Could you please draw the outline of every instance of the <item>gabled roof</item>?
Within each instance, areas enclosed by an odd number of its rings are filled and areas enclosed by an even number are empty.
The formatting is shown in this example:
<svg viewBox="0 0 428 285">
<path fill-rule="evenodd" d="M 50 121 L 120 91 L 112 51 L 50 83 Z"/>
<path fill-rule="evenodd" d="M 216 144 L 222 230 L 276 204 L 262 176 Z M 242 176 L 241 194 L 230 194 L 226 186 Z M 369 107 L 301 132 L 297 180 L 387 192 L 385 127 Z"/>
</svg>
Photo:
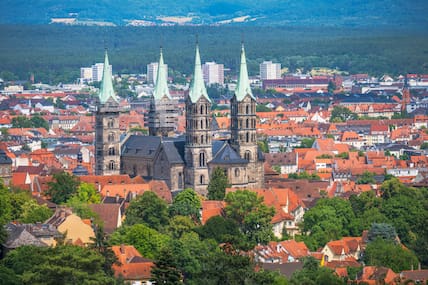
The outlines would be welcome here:
<svg viewBox="0 0 428 285">
<path fill-rule="evenodd" d="M 161 138 L 154 136 L 145 136 L 131 135 L 124 143 L 122 147 L 122 156 L 126 157 L 127 156 L 135 156 L 148 157 L 153 158 L 161 143 Z"/>
<path fill-rule="evenodd" d="M 100 91 L 98 96 L 101 104 L 103 104 L 107 102 L 107 101 L 111 99 L 118 104 L 118 100 L 114 92 L 112 80 L 112 72 L 110 68 L 107 51 L 105 53 L 105 57 L 103 69 L 103 73 L 102 80 L 100 88 Z"/>
<path fill-rule="evenodd" d="M 196 103 L 201 97 L 205 97 L 211 103 L 211 99 L 210 99 L 206 90 L 205 85 L 203 79 L 202 69 L 199 51 L 199 47 L 197 44 L 196 46 L 195 67 L 194 72 L 193 79 L 189 92 L 189 97 L 192 103 Z"/>
<path fill-rule="evenodd" d="M 161 47 L 160 52 L 160 57 L 158 65 L 157 75 L 155 88 L 154 89 L 153 96 L 155 100 L 159 100 L 161 99 L 165 96 L 171 99 L 171 95 L 170 95 L 167 83 L 167 78 L 168 72 L 164 63 L 162 49 Z"/>
<path fill-rule="evenodd" d="M 251 97 L 251 98 L 255 100 L 255 98 L 252 93 L 248 77 L 248 73 L 247 69 L 245 51 L 244 46 L 242 43 L 241 53 L 241 57 L 240 70 L 238 82 L 235 91 L 236 100 L 239 102 L 243 100 L 247 95 Z"/>
<path fill-rule="evenodd" d="M 91 210 L 95 212 L 104 223 L 104 232 L 107 234 L 111 234 L 115 230 L 116 230 L 119 224 L 120 220 L 119 221 L 120 205 L 118 204 L 90 204 L 89 207 Z"/>
<path fill-rule="evenodd" d="M 246 164 L 249 162 L 248 161 L 240 157 L 232 147 L 225 141 L 222 147 L 215 155 L 211 161 L 211 163 L 218 164 Z"/>
</svg>

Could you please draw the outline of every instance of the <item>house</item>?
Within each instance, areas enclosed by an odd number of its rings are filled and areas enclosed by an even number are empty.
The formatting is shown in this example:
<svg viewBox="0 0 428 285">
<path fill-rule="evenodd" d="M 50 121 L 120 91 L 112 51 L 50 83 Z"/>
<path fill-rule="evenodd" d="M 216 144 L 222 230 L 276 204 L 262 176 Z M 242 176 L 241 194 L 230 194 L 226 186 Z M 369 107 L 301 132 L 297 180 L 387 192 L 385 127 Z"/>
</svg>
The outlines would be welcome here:
<svg viewBox="0 0 428 285">
<path fill-rule="evenodd" d="M 267 245 L 259 245 L 254 248 L 253 252 L 255 261 L 262 263 L 285 263 L 298 262 L 302 258 L 310 255 L 309 249 L 307 247 L 303 242 L 297 242 L 294 240 L 285 240 L 287 241 L 276 242 L 272 241 Z"/>
<path fill-rule="evenodd" d="M 399 275 L 394 272 L 389 268 L 383 267 L 369 266 L 365 266 L 361 272 L 357 276 L 356 280 L 357 284 L 375 285 L 379 284 L 392 285 L 398 284 L 399 279 Z"/>
<path fill-rule="evenodd" d="M 2 252 L 3 256 L 9 251 L 14 249 L 20 246 L 26 245 L 41 246 L 56 246 L 56 239 L 62 237 L 62 235 L 54 226 L 47 224 L 35 223 L 37 224 L 20 224 L 10 223 L 5 226 L 8 236 L 6 241 L 2 245 L 3 249 Z"/>
<path fill-rule="evenodd" d="M 329 262 L 335 260 L 345 260 L 349 258 L 352 258 L 356 260 L 360 259 L 362 242 L 362 237 L 343 237 L 341 240 L 331 241 L 327 243 L 321 251 L 324 255 L 324 261 Z"/>
<path fill-rule="evenodd" d="M 422 284 L 427 282 L 428 280 L 428 270 L 426 269 L 420 269 L 420 268 L 417 270 L 410 270 L 402 271 L 399 275 L 401 280 L 405 281 L 410 280 L 411 280 L 418 283 L 415 284 Z"/>
<path fill-rule="evenodd" d="M 265 161 L 271 166 L 279 166 L 280 168 L 280 172 L 281 174 L 288 173 L 296 173 L 298 169 L 298 153 L 296 152 L 282 152 L 278 153 L 269 153 L 265 154 Z"/>
<path fill-rule="evenodd" d="M 134 246 L 126 245 L 121 245 L 119 246 L 112 246 L 112 250 L 117 258 L 120 264 L 113 264 L 112 268 L 114 272 L 116 278 L 123 277 L 125 284 L 140 285 L 150 285 L 155 284 L 150 281 L 151 277 L 151 270 L 154 265 L 153 261 L 149 259 L 143 258 L 140 253 L 136 250 Z"/>
<path fill-rule="evenodd" d="M 201 208 L 200 212 L 201 220 L 201 224 L 203 225 L 211 218 L 215 216 L 223 216 L 224 214 L 224 209 L 226 205 L 224 201 L 204 200 L 201 203 Z"/>
<path fill-rule="evenodd" d="M 90 204 L 89 207 L 93 212 L 97 214 L 100 219 L 103 223 L 103 228 L 105 233 L 108 235 L 112 233 L 118 228 L 122 225 L 122 216 L 120 206 L 120 204 L 110 204 L 104 203 L 102 204 Z"/>
<path fill-rule="evenodd" d="M 45 222 L 45 223 L 53 226 L 61 233 L 65 235 L 65 242 L 75 245 L 87 245 L 94 242 L 95 235 L 94 231 L 89 220 L 83 220 L 72 212 L 70 208 L 60 207 L 56 211 L 52 217 Z"/>
</svg>

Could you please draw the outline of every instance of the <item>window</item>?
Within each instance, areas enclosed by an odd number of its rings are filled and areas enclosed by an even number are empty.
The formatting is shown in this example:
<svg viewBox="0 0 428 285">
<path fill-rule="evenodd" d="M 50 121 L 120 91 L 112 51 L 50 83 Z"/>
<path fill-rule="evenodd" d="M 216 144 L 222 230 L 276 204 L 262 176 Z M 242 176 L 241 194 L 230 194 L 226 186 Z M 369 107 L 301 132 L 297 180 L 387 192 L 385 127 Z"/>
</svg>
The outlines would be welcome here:
<svg viewBox="0 0 428 285">
<path fill-rule="evenodd" d="M 113 118 L 110 118 L 108 122 L 108 128 L 113 128 L 114 126 L 114 122 Z"/>
<path fill-rule="evenodd" d="M 204 175 L 200 175 L 200 184 L 204 184 Z"/>
<path fill-rule="evenodd" d="M 201 134 L 200 141 L 201 139 L 200 143 L 203 144 L 204 142 L 204 136 L 202 135 Z"/>
<path fill-rule="evenodd" d="M 246 105 L 246 114 L 249 114 L 249 105 Z"/>
<path fill-rule="evenodd" d="M 111 155 L 115 155 L 115 148 L 114 147 L 110 147 L 108 152 L 110 156 Z"/>
<path fill-rule="evenodd" d="M 205 167 L 206 163 L 205 162 L 205 153 L 203 152 L 202 151 L 199 155 L 199 166 L 201 167 Z"/>
<path fill-rule="evenodd" d="M 183 176 L 181 172 L 178 174 L 178 188 L 181 189 L 183 188 Z"/>
<path fill-rule="evenodd" d="M 200 114 L 203 114 L 204 107 L 202 104 L 200 107 Z"/>
<path fill-rule="evenodd" d="M 250 151 L 246 151 L 244 155 L 244 159 L 248 161 L 250 161 L 251 157 L 251 152 Z"/>
<path fill-rule="evenodd" d="M 235 177 L 239 177 L 240 173 L 240 172 L 239 168 L 235 168 Z"/>
<path fill-rule="evenodd" d="M 246 142 L 248 143 L 250 141 L 250 137 L 248 131 L 246 134 Z"/>
<path fill-rule="evenodd" d="M 113 132 L 110 132 L 108 135 L 108 141 L 111 142 L 115 141 L 115 136 Z"/>
<path fill-rule="evenodd" d="M 249 128 L 249 119 L 246 119 L 246 128 Z"/>
<path fill-rule="evenodd" d="M 112 159 L 109 163 L 109 167 L 108 165 L 109 169 L 110 170 L 115 170 L 115 163 Z"/>
</svg>

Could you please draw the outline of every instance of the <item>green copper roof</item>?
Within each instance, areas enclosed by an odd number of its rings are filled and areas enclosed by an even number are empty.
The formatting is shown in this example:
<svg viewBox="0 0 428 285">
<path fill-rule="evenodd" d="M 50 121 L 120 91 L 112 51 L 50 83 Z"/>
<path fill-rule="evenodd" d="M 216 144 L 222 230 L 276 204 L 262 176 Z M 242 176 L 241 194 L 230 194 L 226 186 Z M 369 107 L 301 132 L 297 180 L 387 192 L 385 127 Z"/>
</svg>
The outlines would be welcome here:
<svg viewBox="0 0 428 285">
<path fill-rule="evenodd" d="M 107 51 L 105 53 L 105 58 L 104 63 L 102 80 L 100 88 L 99 97 L 100 103 L 102 104 L 106 103 L 109 99 L 111 97 L 115 102 L 119 102 L 118 101 L 115 95 L 112 82 L 112 76 L 109 63 Z"/>
<path fill-rule="evenodd" d="M 248 95 L 251 96 L 255 101 L 255 98 L 252 93 L 250 86 L 248 75 L 244 45 L 242 45 L 241 54 L 241 60 L 239 77 L 237 86 L 235 90 L 235 95 L 237 99 L 238 102 L 241 101 Z"/>
<path fill-rule="evenodd" d="M 211 100 L 208 95 L 205 87 L 203 79 L 201 62 L 200 58 L 199 49 L 198 45 L 196 46 L 195 67 L 194 74 L 192 83 L 190 88 L 189 95 L 190 98 L 192 103 L 196 103 L 201 96 L 203 96 L 210 102 L 212 101 Z"/>
<path fill-rule="evenodd" d="M 160 51 L 160 57 L 158 65 L 157 76 L 157 78 L 155 88 L 153 94 L 155 100 L 159 100 L 163 97 L 166 96 L 171 99 L 167 84 L 167 74 L 168 72 L 165 64 L 164 63 L 162 49 Z"/>
</svg>

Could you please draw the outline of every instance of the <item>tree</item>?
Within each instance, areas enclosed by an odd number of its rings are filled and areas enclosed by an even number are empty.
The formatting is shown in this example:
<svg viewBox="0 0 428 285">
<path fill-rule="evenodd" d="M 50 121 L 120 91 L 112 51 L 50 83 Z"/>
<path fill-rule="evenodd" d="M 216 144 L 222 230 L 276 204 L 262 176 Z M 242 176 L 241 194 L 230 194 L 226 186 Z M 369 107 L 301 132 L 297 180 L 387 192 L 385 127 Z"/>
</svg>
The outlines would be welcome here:
<svg viewBox="0 0 428 285">
<path fill-rule="evenodd" d="M 257 104 L 256 108 L 256 112 L 271 112 L 272 110 L 265 105 L 261 104 Z"/>
<path fill-rule="evenodd" d="M 421 144 L 420 149 L 428 149 L 428 142 L 425 142 Z"/>
<path fill-rule="evenodd" d="M 260 140 L 257 142 L 260 149 L 263 153 L 269 153 L 269 146 L 268 141 L 265 137 L 263 140 Z"/>
<path fill-rule="evenodd" d="M 397 243 L 397 234 L 394 227 L 392 225 L 385 223 L 373 223 L 368 233 L 368 239 L 370 242 L 380 238 L 380 239 Z"/>
<path fill-rule="evenodd" d="M 340 198 L 327 198 L 318 200 L 317 204 L 306 212 L 305 212 L 302 226 L 303 238 L 308 247 L 313 250 L 325 245 L 328 241 L 340 239 L 341 237 L 354 234 L 360 234 L 355 232 L 355 215 L 349 202 Z"/>
<path fill-rule="evenodd" d="M 12 217 L 12 209 L 10 201 L 10 195 L 9 191 L 5 188 L 2 182 L 0 180 L 0 242 L 1 244 L 5 241 L 7 237 L 7 233 L 4 227 L 11 219 Z"/>
<path fill-rule="evenodd" d="M 312 146 L 315 140 L 315 138 L 303 138 L 301 142 L 300 146 L 296 147 L 299 148 L 312 148 Z"/>
<path fill-rule="evenodd" d="M 140 223 L 145 224 L 150 227 L 154 229 L 159 230 L 168 224 L 168 215 L 167 206 L 166 202 L 157 196 L 154 192 L 150 191 L 146 191 L 142 195 L 131 201 L 129 206 L 126 211 L 126 216 L 125 225 L 132 225 Z"/>
<path fill-rule="evenodd" d="M 271 220 L 275 213 L 275 208 L 266 206 L 263 201 L 263 197 L 258 197 L 257 193 L 246 190 L 236 190 L 238 191 L 227 193 L 225 200 L 228 203 L 225 209 L 226 217 L 232 219 L 237 223 L 240 230 L 245 236 L 248 242 L 254 245 L 260 243 L 264 244 L 272 240 L 273 236 Z"/>
<path fill-rule="evenodd" d="M 204 225 L 196 229 L 195 231 L 198 232 L 202 239 L 207 239 L 212 238 L 218 243 L 230 243 L 240 248 L 245 247 L 244 245 L 239 245 L 244 242 L 245 242 L 245 238 L 238 228 L 236 221 L 230 218 L 225 218 L 221 216 L 214 216 L 207 221 Z"/>
<path fill-rule="evenodd" d="M 82 182 L 78 187 L 76 192 L 73 196 L 73 198 L 75 198 L 79 201 L 90 204 L 95 203 L 100 203 L 101 201 L 101 195 L 98 193 L 93 184 Z"/>
<path fill-rule="evenodd" d="M 137 224 L 130 226 L 124 226 L 120 228 L 116 231 L 110 236 L 110 243 L 113 245 L 128 244 L 132 244 L 139 251 L 141 255 L 147 258 L 153 258 L 158 255 L 161 249 L 165 247 L 169 240 L 169 237 L 154 230 L 143 224 Z"/>
<path fill-rule="evenodd" d="M 332 111 L 331 112 L 330 122 L 345 122 L 349 120 L 354 120 L 358 119 L 358 115 L 354 113 L 346 107 L 340 106 L 334 106 Z"/>
<path fill-rule="evenodd" d="M 33 115 L 30 120 L 32 125 L 32 127 L 37 128 L 43 128 L 47 130 L 49 130 L 49 125 L 47 121 L 40 116 L 38 115 Z"/>
<path fill-rule="evenodd" d="M 45 221 L 53 215 L 52 210 L 50 209 L 45 205 L 39 205 L 35 200 L 31 199 L 22 205 L 21 210 L 21 214 L 19 220 L 22 223 L 30 223 L 43 222 Z"/>
<path fill-rule="evenodd" d="M 190 216 L 195 222 L 199 222 L 200 214 L 201 203 L 200 199 L 197 194 L 193 189 L 186 188 L 175 197 L 172 204 L 169 209 L 171 216 L 179 215 L 186 216 Z"/>
<path fill-rule="evenodd" d="M 367 265 L 382 266 L 390 268 L 395 272 L 400 272 L 404 270 L 410 270 L 413 265 L 414 269 L 418 264 L 418 260 L 414 253 L 411 251 L 402 247 L 402 245 L 396 244 L 394 242 L 378 238 L 373 241 L 368 243 L 365 252 L 364 256 L 364 260 Z"/>
<path fill-rule="evenodd" d="M 190 217 L 177 215 L 177 216 L 172 217 L 169 222 L 169 224 L 166 229 L 166 232 L 174 239 L 179 239 L 185 233 L 191 232 L 195 227 L 196 226 L 192 219 Z"/>
<path fill-rule="evenodd" d="M 22 246 L 9 253 L 3 261 L 4 265 L 18 275 L 24 284 L 113 284 L 115 280 L 103 271 L 104 258 L 95 251 L 81 247 L 66 245 L 68 246 L 44 247 Z"/>
<path fill-rule="evenodd" d="M 46 192 L 47 195 L 50 196 L 51 201 L 57 204 L 65 203 L 68 199 L 74 195 L 77 191 L 79 184 L 78 178 L 75 176 L 63 171 L 63 172 L 53 174 L 53 181 L 48 182 L 48 189 Z"/>
<path fill-rule="evenodd" d="M 362 175 L 358 177 L 358 179 L 356 181 L 357 184 L 372 184 L 376 183 L 376 180 L 374 178 L 374 173 L 368 171 L 364 171 Z"/>
<path fill-rule="evenodd" d="M 176 267 L 176 263 L 175 259 L 170 250 L 165 249 L 160 252 L 159 256 L 155 262 L 154 261 L 154 266 L 151 271 L 152 277 L 151 281 L 152 281 L 156 284 L 169 284 L 173 285 L 178 284 L 182 284 L 181 279 L 181 275 L 180 271 Z"/>
<path fill-rule="evenodd" d="M 302 270 L 298 270 L 293 273 L 290 280 L 290 284 L 295 285 L 340 285 L 345 284 L 344 281 L 339 278 L 331 269 L 324 267 L 320 267 L 318 261 L 311 257 L 305 257 L 303 260 L 303 266 Z"/>
<path fill-rule="evenodd" d="M 226 188 L 230 187 L 230 185 L 228 181 L 228 179 L 223 169 L 219 167 L 216 167 L 213 172 L 212 176 L 208 185 L 208 199 L 211 200 L 220 200 L 220 201 L 224 199 L 225 193 Z"/>
</svg>

